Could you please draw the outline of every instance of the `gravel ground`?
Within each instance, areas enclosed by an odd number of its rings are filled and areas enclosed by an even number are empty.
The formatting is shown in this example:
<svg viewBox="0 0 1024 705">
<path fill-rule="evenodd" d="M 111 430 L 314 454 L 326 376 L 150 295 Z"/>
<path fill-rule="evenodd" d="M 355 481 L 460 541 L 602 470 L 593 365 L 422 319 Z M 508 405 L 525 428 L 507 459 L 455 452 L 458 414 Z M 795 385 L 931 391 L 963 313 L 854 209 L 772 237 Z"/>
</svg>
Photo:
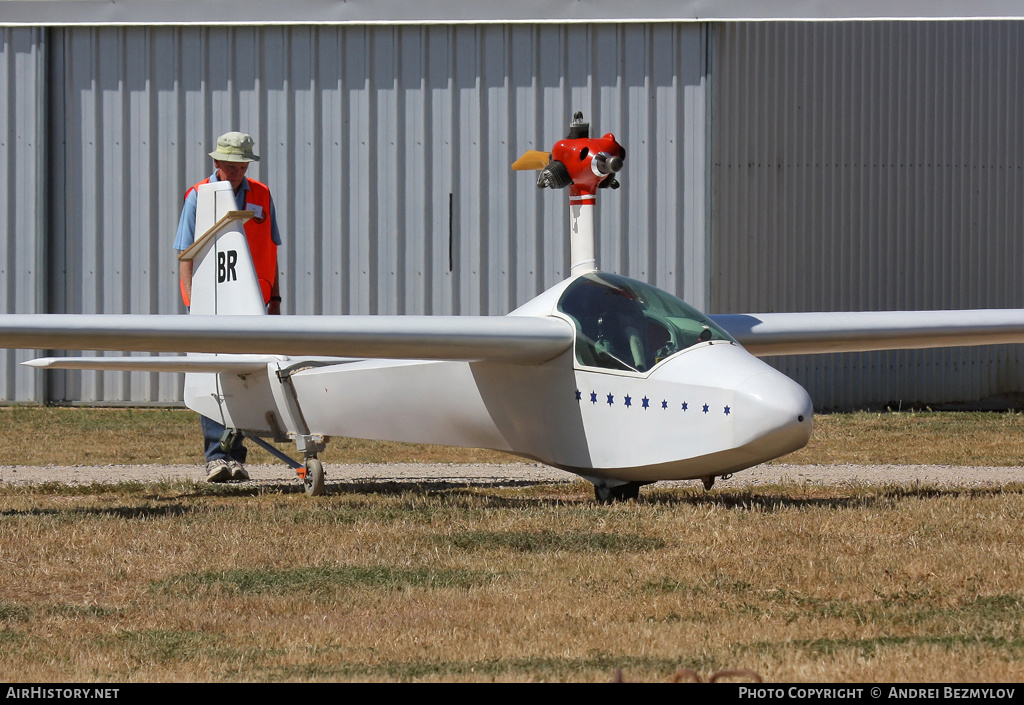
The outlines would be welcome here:
<svg viewBox="0 0 1024 705">
<path fill-rule="evenodd" d="M 776 483 L 781 481 L 822 485 L 867 484 L 920 484 L 959 487 L 982 487 L 1024 482 L 1024 467 L 975 467 L 920 465 L 907 466 L 805 465 L 760 465 L 738 473 L 728 480 L 719 479 L 716 487 L 746 487 Z M 576 476 L 541 464 L 411 464 L 362 464 L 325 466 L 328 485 L 343 483 L 408 483 L 444 486 L 453 485 L 503 486 L 576 481 Z M 201 480 L 205 478 L 205 467 L 196 465 L 111 466 L 0 466 L 0 485 L 19 485 L 55 482 L 77 485 L 131 481 Z M 274 485 L 297 481 L 294 471 L 283 465 L 248 465 L 251 478 L 250 485 Z M 694 486 L 698 481 L 658 483 L 661 486 Z"/>
</svg>

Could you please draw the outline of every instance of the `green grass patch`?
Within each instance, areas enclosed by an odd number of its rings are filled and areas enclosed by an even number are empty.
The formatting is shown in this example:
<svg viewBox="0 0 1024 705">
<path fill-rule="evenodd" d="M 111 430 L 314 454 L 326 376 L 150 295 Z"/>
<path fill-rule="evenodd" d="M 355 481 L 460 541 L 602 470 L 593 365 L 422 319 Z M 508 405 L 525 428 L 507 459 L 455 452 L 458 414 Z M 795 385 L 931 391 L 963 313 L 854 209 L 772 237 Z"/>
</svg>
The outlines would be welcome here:
<svg viewBox="0 0 1024 705">
<path fill-rule="evenodd" d="M 793 611 L 788 613 L 787 622 L 812 621 L 820 619 L 847 620 L 859 626 L 870 624 L 921 628 L 928 625 L 937 629 L 954 628 L 968 626 L 974 635 L 987 636 L 1009 624 L 1019 624 L 1024 610 L 1024 597 L 1015 594 L 982 596 L 951 606 L 940 604 L 943 596 L 928 591 L 914 592 L 903 592 L 881 597 L 873 601 L 855 601 L 797 595 L 783 589 L 769 591 L 766 595 L 767 601 L 793 607 Z"/>
<path fill-rule="evenodd" d="M 16 645 L 22 643 L 26 636 L 21 632 L 9 628 L 5 628 L 0 630 L 0 645 Z"/>
<path fill-rule="evenodd" d="M 224 648 L 221 644 L 221 638 L 207 633 L 192 631 L 165 629 L 147 629 L 135 631 L 126 631 L 119 633 L 115 644 L 126 651 L 129 657 L 140 662 L 153 663 L 162 663 L 193 660 L 217 652 L 217 658 L 224 658 Z"/>
<path fill-rule="evenodd" d="M 315 595 L 329 595 L 341 590 L 359 587 L 389 590 L 412 588 L 444 589 L 448 588 L 465 589 L 489 583 L 495 576 L 489 573 L 461 569 L 397 568 L 382 566 L 314 566 L 290 569 L 250 569 L 191 573 L 154 583 L 153 587 L 161 592 L 191 595 L 206 589 L 213 589 L 233 593 L 254 595 L 269 594 L 286 594 L 294 591 Z"/>
<path fill-rule="evenodd" d="M 969 625 L 974 633 L 987 634 L 1009 622 L 1021 625 L 1015 630 L 1024 634 L 1024 626 L 1021 622 L 1021 617 L 1024 613 L 1024 599 L 1019 595 L 1004 595 L 980 596 L 973 599 L 954 606 L 944 606 L 927 603 L 909 609 L 889 603 L 884 606 L 889 615 L 879 615 L 877 619 L 886 619 L 895 624 L 903 624 L 916 625 L 928 623 L 962 625 Z"/>
<path fill-rule="evenodd" d="M 0 602 L 0 621 L 7 622 L 24 622 L 29 620 L 32 614 L 32 610 L 27 607 L 20 605 L 4 602 Z"/>
<path fill-rule="evenodd" d="M 466 550 L 509 550 L 526 553 L 551 552 L 642 552 L 662 549 L 667 545 L 663 539 L 646 537 L 634 534 L 621 534 L 542 530 L 538 531 L 515 531 L 509 532 L 473 531 L 438 534 L 431 537 L 434 543 Z"/>
<path fill-rule="evenodd" d="M 967 604 L 965 608 L 976 614 L 1003 617 L 1009 614 L 1018 615 L 1024 613 L 1024 595 L 1016 594 L 1004 594 L 1000 595 L 979 596 L 972 602 Z"/>
<path fill-rule="evenodd" d="M 705 580 L 698 582 L 685 582 L 665 575 L 659 580 L 646 582 L 642 589 L 647 592 L 665 593 L 669 594 L 676 593 L 687 595 L 711 594 L 718 595 L 730 594 L 743 596 L 750 592 L 752 588 L 751 583 L 720 575 L 714 575 Z"/>
<path fill-rule="evenodd" d="M 932 635 L 884 636 L 859 639 L 840 639 L 826 638 L 806 640 L 797 640 L 779 643 L 754 645 L 752 649 L 759 652 L 766 650 L 776 653 L 784 653 L 795 648 L 817 656 L 825 656 L 832 657 L 844 651 L 853 651 L 861 658 L 870 659 L 879 655 L 884 649 L 912 647 L 936 647 L 949 652 L 958 652 L 967 647 L 980 646 L 1006 651 L 1018 652 L 1024 649 L 1024 638 L 1007 638 L 988 635 L 954 634 Z"/>
<path fill-rule="evenodd" d="M 630 673 L 654 673 L 658 675 L 653 680 L 670 681 L 675 673 L 682 668 L 709 671 L 719 668 L 714 658 L 687 659 L 683 658 L 663 658 L 634 655 L 616 655 L 599 652 L 580 657 L 537 657 L 460 661 L 415 660 L 407 661 L 391 661 L 379 664 L 348 663 L 331 665 L 319 664 L 304 664 L 297 666 L 284 666 L 273 669 L 271 680 L 312 679 L 320 680 L 342 678 L 408 682 L 432 678 L 439 679 L 461 677 L 480 679 L 508 679 L 518 676 L 524 676 L 534 680 L 560 680 L 575 676 L 597 676 L 596 680 L 611 681 L 617 669 L 622 671 L 624 679 L 628 681 Z"/>
</svg>

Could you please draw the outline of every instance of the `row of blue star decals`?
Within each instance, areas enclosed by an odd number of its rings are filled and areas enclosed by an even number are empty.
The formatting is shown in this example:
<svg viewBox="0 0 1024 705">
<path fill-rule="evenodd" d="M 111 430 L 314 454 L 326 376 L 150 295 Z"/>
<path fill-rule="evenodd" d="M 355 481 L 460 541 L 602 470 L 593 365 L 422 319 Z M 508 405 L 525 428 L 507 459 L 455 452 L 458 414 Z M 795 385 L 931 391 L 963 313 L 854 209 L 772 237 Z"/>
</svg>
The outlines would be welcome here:
<svg viewBox="0 0 1024 705">
<path fill-rule="evenodd" d="M 634 405 L 633 398 L 628 394 L 623 397 L 621 404 L 628 408 Z M 640 402 L 641 408 L 645 410 L 651 408 L 652 401 L 645 395 Z M 589 402 L 593 404 L 597 404 L 599 395 L 596 391 L 589 392 Z M 613 407 L 616 403 L 614 394 L 608 393 L 604 402 Z M 667 410 L 675 405 L 663 399 L 660 403 L 661 410 Z M 707 414 L 711 413 L 711 409 L 710 404 L 706 404 L 700 405 L 700 409 L 703 414 Z M 577 389 L 575 393 L 577 402 L 584 402 L 584 393 Z M 688 402 L 683 401 L 679 407 L 684 413 L 690 409 Z M 723 409 L 722 413 L 727 416 L 731 414 L 733 409 L 727 404 Z M 653 403 L 657 405 L 658 401 Z"/>
</svg>

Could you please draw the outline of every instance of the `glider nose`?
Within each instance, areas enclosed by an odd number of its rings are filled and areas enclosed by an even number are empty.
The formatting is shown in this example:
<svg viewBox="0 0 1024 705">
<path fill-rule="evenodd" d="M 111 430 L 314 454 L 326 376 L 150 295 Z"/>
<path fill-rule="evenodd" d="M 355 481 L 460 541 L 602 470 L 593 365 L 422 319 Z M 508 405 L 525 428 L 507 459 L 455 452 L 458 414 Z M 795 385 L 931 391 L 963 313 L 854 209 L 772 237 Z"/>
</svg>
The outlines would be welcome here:
<svg viewBox="0 0 1024 705">
<path fill-rule="evenodd" d="M 776 370 L 768 370 L 752 377 L 745 381 L 738 393 L 744 402 L 743 406 L 754 410 L 748 423 L 737 424 L 737 445 L 748 449 L 767 460 L 805 447 L 810 438 L 813 422 L 813 406 L 809 396 L 802 386 Z"/>
</svg>

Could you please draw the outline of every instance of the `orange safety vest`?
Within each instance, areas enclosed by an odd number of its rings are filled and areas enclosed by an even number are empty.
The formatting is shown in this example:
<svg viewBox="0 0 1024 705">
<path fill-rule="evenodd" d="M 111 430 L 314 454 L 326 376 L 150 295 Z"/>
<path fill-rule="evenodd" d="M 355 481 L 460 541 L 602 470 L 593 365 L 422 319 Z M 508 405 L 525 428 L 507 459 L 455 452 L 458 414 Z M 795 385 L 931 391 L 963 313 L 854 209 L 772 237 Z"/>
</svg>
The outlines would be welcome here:
<svg viewBox="0 0 1024 705">
<path fill-rule="evenodd" d="M 269 189 L 265 184 L 248 178 L 249 188 L 246 192 L 246 205 L 258 205 L 262 212 L 262 218 L 251 218 L 244 223 L 244 230 L 265 305 L 269 303 L 272 292 L 272 286 L 277 274 L 277 245 L 273 241 L 270 215 L 271 209 L 271 198 Z M 199 186 L 211 182 L 207 178 L 188 189 L 185 194 L 185 198 Z M 182 285 L 182 296 L 186 307 L 191 305 Z M 196 233 L 197 238 L 202 233 Z"/>
</svg>

